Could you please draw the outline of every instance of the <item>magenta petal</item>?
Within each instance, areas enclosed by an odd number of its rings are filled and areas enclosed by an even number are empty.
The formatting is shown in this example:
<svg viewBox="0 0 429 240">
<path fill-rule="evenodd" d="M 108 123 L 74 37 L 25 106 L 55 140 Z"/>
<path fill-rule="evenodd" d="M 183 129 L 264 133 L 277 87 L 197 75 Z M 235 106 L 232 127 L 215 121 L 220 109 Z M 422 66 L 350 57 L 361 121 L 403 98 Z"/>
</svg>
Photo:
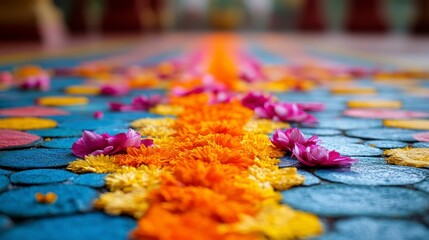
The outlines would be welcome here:
<svg viewBox="0 0 429 240">
<path fill-rule="evenodd" d="M 152 139 L 143 139 L 142 141 L 141 139 L 141 144 L 142 144 L 147 147 L 155 145 L 154 144 L 154 140 Z"/>
</svg>

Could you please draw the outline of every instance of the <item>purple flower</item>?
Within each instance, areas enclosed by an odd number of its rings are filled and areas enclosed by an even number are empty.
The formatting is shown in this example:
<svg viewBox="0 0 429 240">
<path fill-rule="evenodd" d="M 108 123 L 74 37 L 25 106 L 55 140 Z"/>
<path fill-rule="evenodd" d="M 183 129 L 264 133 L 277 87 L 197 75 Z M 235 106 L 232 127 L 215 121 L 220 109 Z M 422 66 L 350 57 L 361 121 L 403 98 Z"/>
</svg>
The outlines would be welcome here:
<svg viewBox="0 0 429 240">
<path fill-rule="evenodd" d="M 137 97 L 133 99 L 131 104 L 130 105 L 114 102 L 109 102 L 110 110 L 115 111 L 122 111 L 120 112 L 129 111 L 148 111 L 149 109 L 162 102 L 163 100 L 162 96 L 158 95 L 153 95 L 149 97 L 148 97 L 144 95 Z"/>
<path fill-rule="evenodd" d="M 110 155 L 118 153 L 123 152 L 129 147 L 138 147 L 142 144 L 149 146 L 153 145 L 153 139 L 147 139 L 141 140 L 141 135 L 130 128 L 127 133 L 120 133 L 112 136 L 107 133 L 99 134 L 89 131 L 84 131 L 81 138 L 78 139 L 72 146 L 72 153 L 78 157 L 83 158 L 87 155 L 99 155 L 101 154 Z"/>
<path fill-rule="evenodd" d="M 50 86 L 50 78 L 48 75 L 42 74 L 41 75 L 31 76 L 25 78 L 19 85 L 20 88 L 23 89 L 27 90 L 32 89 L 45 91 L 49 90 Z"/>
<path fill-rule="evenodd" d="M 263 107 L 264 105 L 272 100 L 272 96 L 268 95 L 265 95 L 261 93 L 255 92 L 251 92 L 244 96 L 241 101 L 242 105 L 248 108 L 253 110 L 258 107 Z"/>
<path fill-rule="evenodd" d="M 105 95 L 116 96 L 121 96 L 126 95 L 129 91 L 129 87 L 123 84 L 107 84 L 103 86 L 102 86 L 100 90 L 101 94 Z"/>
<path fill-rule="evenodd" d="M 276 121 L 287 121 L 303 123 L 316 123 L 317 119 L 312 115 L 307 113 L 300 107 L 294 103 L 274 103 L 266 102 L 263 107 L 255 107 L 255 113 L 258 117 L 263 118 L 270 119 Z"/>
<path fill-rule="evenodd" d="M 274 134 L 273 133 L 273 138 L 270 139 L 273 144 L 274 145 L 279 148 L 283 150 L 288 152 L 292 152 L 296 143 L 298 143 L 304 146 L 309 146 L 317 144 L 318 140 L 317 135 L 313 136 L 308 139 L 306 139 L 303 133 L 297 128 L 288 128 L 290 129 L 282 130 L 280 129 L 276 130 Z"/>
<path fill-rule="evenodd" d="M 333 150 L 329 150 L 321 146 L 316 144 L 305 146 L 299 143 L 295 143 L 293 150 L 293 156 L 297 158 L 302 164 L 313 167 L 318 166 L 348 166 L 357 161 L 347 156 L 343 156 L 339 153 Z"/>
</svg>

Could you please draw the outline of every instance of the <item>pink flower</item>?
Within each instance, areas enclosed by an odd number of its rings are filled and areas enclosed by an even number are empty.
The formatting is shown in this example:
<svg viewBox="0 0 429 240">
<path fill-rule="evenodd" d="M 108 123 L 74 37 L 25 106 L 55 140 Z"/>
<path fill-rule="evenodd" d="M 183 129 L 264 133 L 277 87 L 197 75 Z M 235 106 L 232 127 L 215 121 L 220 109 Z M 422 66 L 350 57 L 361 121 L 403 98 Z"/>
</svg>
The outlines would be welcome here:
<svg viewBox="0 0 429 240">
<path fill-rule="evenodd" d="M 93 115 L 95 119 L 100 119 L 104 117 L 104 115 L 102 111 L 95 111 Z"/>
<path fill-rule="evenodd" d="M 263 107 L 255 107 L 255 113 L 258 117 L 262 118 L 271 119 L 275 121 L 287 121 L 303 123 L 316 123 L 317 119 L 312 115 L 307 113 L 300 107 L 294 103 L 274 103 L 266 102 Z"/>
<path fill-rule="evenodd" d="M 241 101 L 242 105 L 248 108 L 253 110 L 258 107 L 263 107 L 265 103 L 267 103 L 271 101 L 272 100 L 272 96 L 270 95 L 265 95 L 261 93 L 255 92 L 251 92 L 244 96 Z"/>
<path fill-rule="evenodd" d="M 42 75 L 30 76 L 25 78 L 19 85 L 20 88 L 23 89 L 27 90 L 31 89 L 38 90 L 46 91 L 49 90 L 50 86 L 50 78 L 48 75 L 40 74 Z"/>
<path fill-rule="evenodd" d="M 313 167 L 318 166 L 348 166 L 357 161 L 349 157 L 340 155 L 341 154 L 333 150 L 331 151 L 321 146 L 316 144 L 305 146 L 299 143 L 295 143 L 293 150 L 293 156 L 297 158 L 302 164 Z"/>
<path fill-rule="evenodd" d="M 305 103 L 297 103 L 298 106 L 305 111 L 323 111 L 325 108 L 325 104 L 317 102 L 309 102 Z"/>
<path fill-rule="evenodd" d="M 174 87 L 171 92 L 174 94 L 172 95 L 181 96 L 187 96 L 192 94 L 196 94 L 205 92 L 214 93 L 222 92 L 227 90 L 225 86 L 225 85 L 222 84 L 216 81 L 212 75 L 207 75 L 207 74 L 202 77 L 202 84 L 193 88 L 189 89 L 186 89 L 182 87 Z"/>
<path fill-rule="evenodd" d="M 129 91 L 129 87 L 123 84 L 107 84 L 103 86 L 102 85 L 100 92 L 104 95 L 117 96 L 121 96 L 126 95 Z"/>
<path fill-rule="evenodd" d="M 280 129 L 276 130 L 274 134 L 273 133 L 273 138 L 270 139 L 273 144 L 274 145 L 279 148 L 283 150 L 288 152 L 292 152 L 296 143 L 298 143 L 304 146 L 309 146 L 317 144 L 318 140 L 318 139 L 317 135 L 311 137 L 307 140 L 302 132 L 297 128 L 288 128 L 290 129 L 282 130 Z"/>
<path fill-rule="evenodd" d="M 0 84 L 5 84 L 3 85 L 8 86 L 12 85 L 13 81 L 13 79 L 14 79 L 12 74 L 11 73 L 6 71 L 2 71 L 1 73 L 0 71 Z"/>
<path fill-rule="evenodd" d="M 121 112 L 128 111 L 147 111 L 151 108 L 160 103 L 163 101 L 162 96 L 158 95 L 153 95 L 148 97 L 144 95 L 136 97 L 135 97 L 130 105 L 115 102 L 111 102 L 109 103 L 111 111 L 123 111 Z"/>
<path fill-rule="evenodd" d="M 153 139 L 147 139 L 141 140 L 141 135 L 130 128 L 127 133 L 120 133 L 112 136 L 107 133 L 99 134 L 89 131 L 84 131 L 81 138 L 78 139 L 72 146 L 72 153 L 78 157 L 83 158 L 87 155 L 101 155 L 99 154 L 111 155 L 117 153 L 123 152 L 129 147 L 138 147 L 142 144 L 149 146 L 153 145 Z"/>
</svg>

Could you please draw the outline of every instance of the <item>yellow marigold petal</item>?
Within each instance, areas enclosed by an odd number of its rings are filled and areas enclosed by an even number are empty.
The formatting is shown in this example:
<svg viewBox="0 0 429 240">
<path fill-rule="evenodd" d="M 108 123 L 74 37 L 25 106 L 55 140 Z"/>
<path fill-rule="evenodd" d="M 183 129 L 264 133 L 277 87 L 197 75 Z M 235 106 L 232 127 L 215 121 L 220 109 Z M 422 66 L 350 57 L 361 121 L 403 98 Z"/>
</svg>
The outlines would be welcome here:
<svg viewBox="0 0 429 240">
<path fill-rule="evenodd" d="M 255 217 L 244 215 L 239 223 L 224 227 L 224 231 L 231 231 L 245 234 L 256 233 L 266 237 L 272 240 L 277 240 L 298 239 L 312 237 L 319 235 L 323 232 L 323 227 L 317 216 L 299 211 L 296 211 L 284 205 L 280 205 L 273 203 L 271 203 L 264 206 L 261 210 Z"/>
<path fill-rule="evenodd" d="M 103 209 L 107 213 L 113 215 L 117 215 L 124 214 L 132 216 L 137 219 L 141 218 L 146 212 L 149 206 L 147 199 L 147 191 L 143 189 L 138 189 L 131 192 L 127 192 L 119 191 L 105 193 L 100 196 L 94 203 L 94 207 L 98 209 Z"/>
<path fill-rule="evenodd" d="M 244 130 L 249 132 L 263 134 L 268 134 L 276 130 L 277 129 L 284 128 L 288 128 L 291 126 L 287 123 L 281 122 L 276 122 L 271 120 L 265 119 L 252 119 L 244 126 Z"/>
<path fill-rule="evenodd" d="M 96 86 L 82 85 L 76 85 L 74 86 L 70 86 L 65 89 L 65 93 L 69 94 L 84 95 L 96 95 L 100 94 L 100 87 Z"/>
<path fill-rule="evenodd" d="M 184 108 L 180 106 L 174 105 L 159 104 L 153 108 L 150 109 L 151 114 L 152 113 L 164 115 L 171 115 L 175 116 L 180 114 L 183 113 L 184 109 Z"/>
<path fill-rule="evenodd" d="M 305 178 L 297 173 L 297 168 L 285 168 L 274 170 L 269 169 L 265 168 L 261 168 L 256 166 L 253 166 L 248 169 L 250 175 L 249 177 L 253 178 L 263 183 L 267 182 L 276 190 L 282 191 L 290 188 L 293 186 L 300 185 L 304 182 Z"/>
<path fill-rule="evenodd" d="M 106 184 L 110 191 L 114 191 L 121 190 L 125 192 L 129 192 L 135 189 L 143 188 L 146 189 L 153 189 L 159 185 L 160 181 L 160 175 L 162 171 L 161 169 L 155 166 L 149 166 L 143 165 L 139 168 L 129 167 L 124 167 L 118 170 L 114 173 L 109 175 L 105 177 Z"/>
<path fill-rule="evenodd" d="M 393 149 L 384 151 L 385 159 L 388 163 L 393 164 L 406 166 L 417 167 L 428 167 L 429 165 L 429 148 L 400 148 L 398 149 Z"/>
<path fill-rule="evenodd" d="M 41 129 L 54 128 L 57 126 L 57 122 L 53 120 L 49 119 L 40 118 L 28 117 L 13 117 L 9 118 L 6 118 L 0 119 L 0 129 L 5 129 L 24 130 Z"/>
<path fill-rule="evenodd" d="M 131 125 L 132 127 L 137 129 L 142 136 L 153 137 L 165 137 L 174 135 L 176 132 L 174 128 L 173 128 L 175 121 L 175 119 L 169 118 L 160 118 L 156 119 L 146 118 L 142 118 L 144 119 L 139 119 L 132 122 Z"/>
<path fill-rule="evenodd" d="M 410 129 L 425 130 L 429 130 L 429 120 L 423 119 L 412 119 L 408 120 L 398 119 L 393 119 L 389 120 L 384 120 L 383 122 L 384 126 L 389 127 L 399 128 Z"/>
<path fill-rule="evenodd" d="M 47 106 L 61 106 L 80 105 L 85 105 L 89 103 L 89 99 L 85 97 L 75 97 L 57 96 L 51 96 L 47 97 L 42 97 L 38 99 L 37 100 L 38 105 Z"/>
<path fill-rule="evenodd" d="M 391 100 L 351 100 L 347 102 L 347 106 L 350 108 L 386 108 L 395 109 L 400 108 L 402 107 L 402 103 L 401 101 Z"/>
<path fill-rule="evenodd" d="M 114 172 L 119 169 L 120 169 L 120 166 L 114 163 L 115 156 L 101 155 L 103 154 L 95 156 L 89 155 L 84 158 L 86 159 L 77 159 L 77 160 L 70 163 L 67 167 L 67 169 L 73 172 L 78 173 L 86 173 L 90 172 L 97 173 L 109 173 Z"/>
</svg>

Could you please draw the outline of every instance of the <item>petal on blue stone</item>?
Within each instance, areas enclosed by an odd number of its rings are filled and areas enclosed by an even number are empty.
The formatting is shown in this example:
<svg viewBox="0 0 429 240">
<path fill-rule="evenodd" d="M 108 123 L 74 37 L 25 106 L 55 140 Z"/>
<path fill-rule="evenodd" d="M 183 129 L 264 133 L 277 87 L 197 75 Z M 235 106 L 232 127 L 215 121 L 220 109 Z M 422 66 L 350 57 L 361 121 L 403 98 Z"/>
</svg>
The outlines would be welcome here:
<svg viewBox="0 0 429 240">
<path fill-rule="evenodd" d="M 71 149 L 72 146 L 74 142 L 76 142 L 78 138 L 57 138 L 49 141 L 45 141 L 42 145 L 44 147 L 50 148 L 65 149 Z"/>
<path fill-rule="evenodd" d="M 5 191 L 8 187 L 10 183 L 10 182 L 8 178 L 8 177 L 1 175 L 0 176 L 0 192 L 1 192 Z"/>
<path fill-rule="evenodd" d="M 82 130 L 75 129 L 59 128 L 55 128 L 51 129 L 39 130 L 34 130 L 28 131 L 26 132 L 33 134 L 43 137 L 80 137 L 82 134 Z"/>
<path fill-rule="evenodd" d="M 87 173 L 89 174 L 83 174 L 79 175 L 75 178 L 74 178 L 72 182 L 79 185 L 83 185 L 96 188 L 103 187 L 105 184 L 105 176 L 108 174 Z"/>
<path fill-rule="evenodd" d="M 107 240 L 128 239 L 129 233 L 136 225 L 136 221 L 127 217 L 106 215 L 102 213 L 87 213 L 85 214 L 81 214 L 68 216 L 64 216 L 38 220 L 29 221 L 15 227 L 0 234 L 0 239 L 22 239 L 43 240 L 60 239 L 65 240 L 88 239 L 100 239 Z"/>
<path fill-rule="evenodd" d="M 429 193 L 429 178 L 427 179 L 426 180 L 416 184 L 413 186 L 420 190 L 425 192 Z"/>
<path fill-rule="evenodd" d="M 60 215 L 69 214 L 80 212 L 86 212 L 92 210 L 92 204 L 98 194 L 94 189 L 85 186 L 71 185 L 58 184 L 56 185 L 46 185 L 27 187 L 11 190 L 0 195 L 0 212 L 13 217 L 39 217 Z M 51 204 L 40 203 L 36 201 L 35 196 L 38 192 L 45 194 L 49 192 L 55 193 L 58 197 L 57 201 Z"/>
<path fill-rule="evenodd" d="M 305 178 L 305 180 L 303 184 L 305 186 L 309 186 L 319 184 L 321 182 L 319 178 L 318 178 L 312 174 L 306 171 L 299 169 L 298 172 L 298 174 L 303 175 Z"/>
<path fill-rule="evenodd" d="M 417 141 L 413 138 L 413 134 L 419 133 L 420 131 L 409 130 L 403 129 L 381 128 L 379 129 L 363 129 L 346 131 L 345 135 L 352 137 L 356 137 L 365 139 L 388 140 L 413 142 Z"/>
<path fill-rule="evenodd" d="M 365 145 L 373 146 L 379 148 L 385 149 L 402 148 L 403 148 L 409 145 L 408 144 L 404 142 L 397 141 L 381 140 L 372 140 L 374 141 L 369 141 L 365 142 Z"/>
<path fill-rule="evenodd" d="M 359 164 L 383 164 L 383 165 L 387 164 L 383 157 L 361 157 L 357 156 L 359 157 L 355 157 L 353 158 L 357 159 Z"/>
<path fill-rule="evenodd" d="M 336 223 L 334 232 L 316 239 L 322 240 L 335 239 L 351 239 L 358 240 L 381 239 L 390 239 L 413 240 L 423 240 L 428 238 L 429 234 L 429 229 L 420 223 L 413 221 L 390 219 L 378 219 L 363 217 L 341 220 Z"/>
<path fill-rule="evenodd" d="M 367 185 L 371 186 L 384 185 L 405 185 L 417 183 L 425 179 L 429 174 L 426 170 L 401 166 L 392 165 L 368 164 L 361 164 L 357 163 L 352 165 L 350 169 L 346 168 L 334 169 L 319 169 L 314 172 L 315 175 L 321 178 L 329 181 L 355 185 Z"/>
<path fill-rule="evenodd" d="M 321 216 L 337 217 L 342 216 L 363 216 L 386 217 L 406 217 L 419 214 L 423 214 L 429 207 L 428 195 L 422 192 L 410 189 L 395 187 L 367 186 L 358 186 L 338 184 L 323 184 L 307 187 L 298 187 L 282 192 L 283 198 L 283 202 L 297 209 L 314 213 Z"/>
<path fill-rule="evenodd" d="M 378 127 L 382 127 L 382 122 L 381 120 L 371 119 L 364 119 L 342 118 L 336 119 L 328 118 L 321 118 L 323 119 L 319 119 L 319 123 L 315 126 L 318 128 L 326 128 L 343 130 L 362 129 L 374 128 Z"/>
<path fill-rule="evenodd" d="M 70 162 L 75 160 L 76 158 L 71 154 L 70 150 L 56 149 L 28 149 L 26 150 L 16 150 L 10 151 L 0 152 L 0 166 L 11 168 L 21 169 L 44 168 L 66 166 Z"/>
<path fill-rule="evenodd" d="M 73 178 L 77 176 L 76 174 L 63 170 L 55 169 L 33 169 L 14 173 L 10 177 L 12 183 L 16 184 L 35 185 L 40 184 L 57 183 L 66 181 Z"/>
<path fill-rule="evenodd" d="M 348 143 L 344 144 L 332 143 L 327 144 L 327 143 L 322 142 L 319 144 L 331 150 L 334 150 L 345 156 L 381 156 L 383 153 L 383 151 L 377 148 L 360 144 Z"/>
</svg>

